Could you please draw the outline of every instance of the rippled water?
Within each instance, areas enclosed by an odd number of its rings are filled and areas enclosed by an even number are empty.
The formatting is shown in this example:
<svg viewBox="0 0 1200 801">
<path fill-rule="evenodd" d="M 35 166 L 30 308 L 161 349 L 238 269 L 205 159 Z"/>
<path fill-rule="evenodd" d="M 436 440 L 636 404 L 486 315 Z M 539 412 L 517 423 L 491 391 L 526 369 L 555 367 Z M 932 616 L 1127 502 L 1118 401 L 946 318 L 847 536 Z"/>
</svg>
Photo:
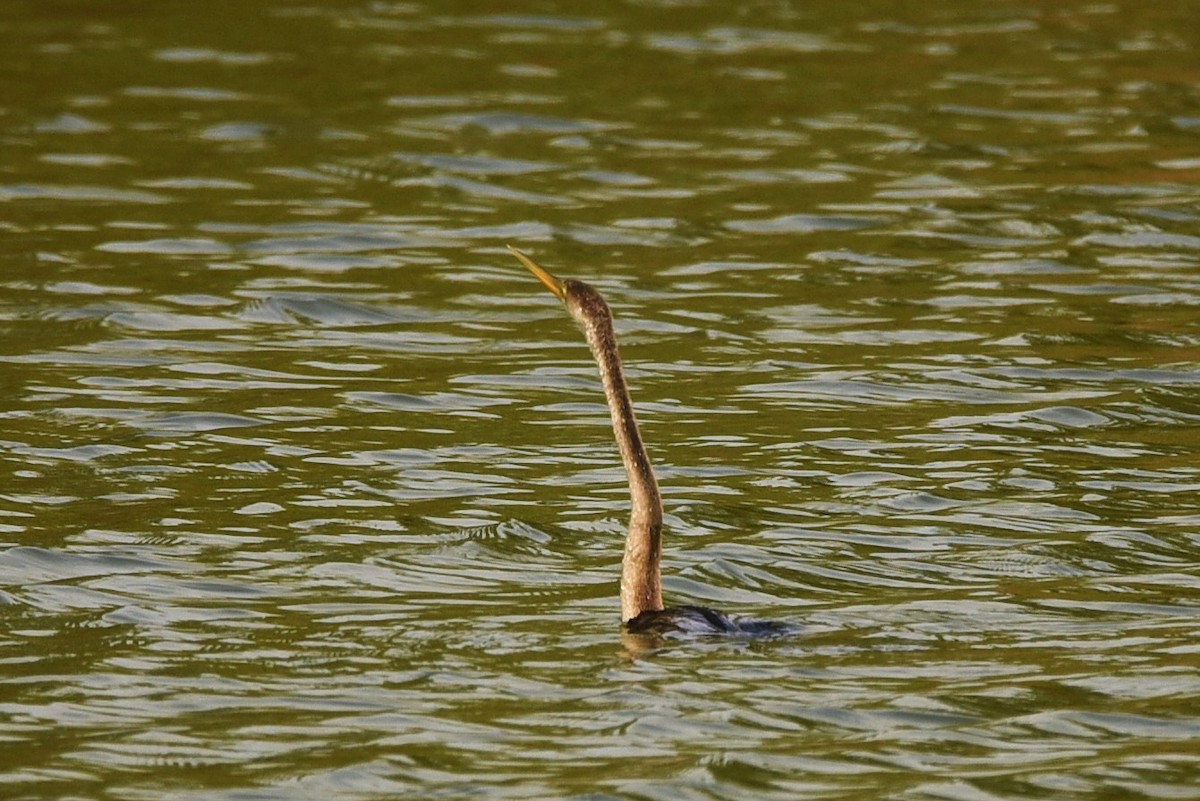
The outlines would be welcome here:
<svg viewBox="0 0 1200 801">
<path fill-rule="evenodd" d="M 963 799 L 1188 798 L 1200 794 L 1200 401 L 1200 91 L 1193 3 L 1132 4 L 548 3 L 500 12 L 481 3 L 275 3 L 9 5 L 0 15 L 5 92 L 0 104 L 0 666 L 0 796 L 7 798 Z M 561 307 L 502 249 L 511 242 L 560 274 L 594 282 L 613 304 L 635 399 L 669 507 L 665 586 L 670 599 L 794 622 L 802 633 L 778 641 L 647 641 L 620 633 L 616 583 L 628 496 L 589 353 Z"/>
</svg>

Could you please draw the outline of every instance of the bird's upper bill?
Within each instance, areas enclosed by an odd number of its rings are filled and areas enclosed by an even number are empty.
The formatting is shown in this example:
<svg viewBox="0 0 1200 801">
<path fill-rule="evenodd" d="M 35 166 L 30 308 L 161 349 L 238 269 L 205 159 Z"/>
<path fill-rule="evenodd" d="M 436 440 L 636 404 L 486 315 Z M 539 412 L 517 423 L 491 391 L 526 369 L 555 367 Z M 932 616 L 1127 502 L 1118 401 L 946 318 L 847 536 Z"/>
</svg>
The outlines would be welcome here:
<svg viewBox="0 0 1200 801">
<path fill-rule="evenodd" d="M 528 269 L 557 297 L 565 303 L 566 297 L 566 287 L 565 283 L 535 263 L 521 251 L 509 245 L 507 249 Z"/>
</svg>

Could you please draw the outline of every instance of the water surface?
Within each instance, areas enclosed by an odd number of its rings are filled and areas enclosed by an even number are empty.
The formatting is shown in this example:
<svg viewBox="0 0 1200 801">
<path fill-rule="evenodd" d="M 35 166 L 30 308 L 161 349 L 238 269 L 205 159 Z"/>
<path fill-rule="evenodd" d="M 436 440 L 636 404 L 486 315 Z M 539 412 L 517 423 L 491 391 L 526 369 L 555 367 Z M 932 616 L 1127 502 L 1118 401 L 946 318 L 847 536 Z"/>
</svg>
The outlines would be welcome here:
<svg viewBox="0 0 1200 801">
<path fill-rule="evenodd" d="M 1199 542 L 1200 218 L 1195 12 L 1191 4 L 892 4 L 552 3 L 502 13 L 478 3 L 276 2 L 120 8 L 16 3 L 3 12 L 0 201 L 0 794 L 7 798 L 1041 799 L 1193 797 L 1200 782 Z M 630 383 L 667 503 L 666 591 L 671 600 L 796 623 L 802 633 L 782 640 L 649 642 L 619 632 L 616 582 L 628 497 L 590 355 L 560 305 L 503 250 L 511 242 L 557 273 L 593 282 L 614 306 Z"/>
</svg>

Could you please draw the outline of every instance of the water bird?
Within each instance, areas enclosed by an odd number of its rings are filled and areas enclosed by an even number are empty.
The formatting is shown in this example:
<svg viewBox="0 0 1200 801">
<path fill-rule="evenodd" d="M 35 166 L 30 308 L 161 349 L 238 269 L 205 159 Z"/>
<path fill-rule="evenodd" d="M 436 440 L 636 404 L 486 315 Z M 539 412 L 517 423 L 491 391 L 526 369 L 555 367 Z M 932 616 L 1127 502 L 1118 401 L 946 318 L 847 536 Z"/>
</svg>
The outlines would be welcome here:
<svg viewBox="0 0 1200 801">
<path fill-rule="evenodd" d="M 663 508 L 660 491 L 640 432 L 624 375 L 610 309 L 601 294 L 586 282 L 557 278 L 510 244 L 507 249 L 559 299 L 582 329 L 599 368 L 600 377 L 630 489 L 632 507 L 622 564 L 620 587 L 622 624 L 633 633 L 662 634 L 672 632 L 761 636 L 785 633 L 791 626 L 771 621 L 742 619 L 700 606 L 664 607 L 661 583 Z"/>
</svg>

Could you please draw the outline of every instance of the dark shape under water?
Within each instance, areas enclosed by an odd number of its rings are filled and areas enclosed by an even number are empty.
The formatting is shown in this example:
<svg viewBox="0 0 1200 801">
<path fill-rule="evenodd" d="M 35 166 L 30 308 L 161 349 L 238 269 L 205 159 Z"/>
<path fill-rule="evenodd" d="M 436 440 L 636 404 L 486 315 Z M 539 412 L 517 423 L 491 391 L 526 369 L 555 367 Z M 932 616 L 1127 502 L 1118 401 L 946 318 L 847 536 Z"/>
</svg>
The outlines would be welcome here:
<svg viewBox="0 0 1200 801">
<path fill-rule="evenodd" d="M 622 565 L 621 587 L 622 623 L 632 633 L 655 634 L 673 633 L 754 637 L 777 636 L 795 631 L 795 627 L 778 622 L 733 618 L 714 610 L 696 606 L 684 606 L 665 609 L 662 601 L 661 570 L 663 511 L 658 485 L 639 431 L 624 376 L 609 307 L 598 291 L 582 281 L 558 279 L 511 246 L 510 251 L 559 299 L 582 328 L 597 364 L 630 488 L 632 508 Z"/>
<path fill-rule="evenodd" d="M 625 621 L 624 626 L 630 633 L 661 635 L 676 633 L 688 635 L 727 635 L 751 638 L 768 638 L 793 634 L 799 630 L 794 625 L 776 621 L 731 617 L 715 610 L 699 606 L 687 605 L 659 610 L 647 610 L 630 620 Z"/>
</svg>

